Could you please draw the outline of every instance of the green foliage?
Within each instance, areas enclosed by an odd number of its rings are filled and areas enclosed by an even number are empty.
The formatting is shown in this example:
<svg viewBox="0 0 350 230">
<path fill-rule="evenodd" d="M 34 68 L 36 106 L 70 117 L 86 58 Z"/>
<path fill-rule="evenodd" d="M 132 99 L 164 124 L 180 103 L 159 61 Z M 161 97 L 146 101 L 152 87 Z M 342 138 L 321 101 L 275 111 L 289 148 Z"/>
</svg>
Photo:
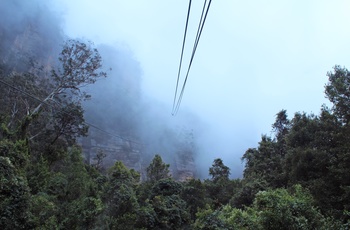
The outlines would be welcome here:
<svg viewBox="0 0 350 230">
<path fill-rule="evenodd" d="M 140 174 L 134 170 L 132 169 L 129 170 L 121 161 L 117 161 L 108 171 L 108 176 L 109 182 L 112 187 L 120 184 L 125 183 L 132 186 L 133 185 L 137 185 L 135 184 L 139 183 L 140 178 Z"/>
<path fill-rule="evenodd" d="M 10 158 L 6 157 L 0 156 L 0 229 L 27 229 L 31 227 L 31 222 L 29 209 L 30 207 L 30 191 L 25 178 L 20 174 L 15 166 L 11 162 Z"/>
<path fill-rule="evenodd" d="M 46 192 L 51 196 L 55 197 L 58 201 L 63 202 L 65 198 L 67 193 L 67 189 L 68 183 L 69 183 L 67 178 L 63 173 L 59 172 L 58 173 L 54 173 L 51 175 L 49 180 L 47 184 L 47 188 Z"/>
<path fill-rule="evenodd" d="M 217 208 L 228 203 L 232 196 L 233 196 L 234 186 L 235 181 L 231 181 L 229 178 L 230 172 L 230 168 L 224 165 L 223 161 L 219 158 L 215 159 L 212 165 L 213 166 L 209 168 L 209 173 L 212 177 L 212 179 L 210 180 L 205 180 L 204 183 L 205 188 L 211 203 L 215 208 Z"/>
<path fill-rule="evenodd" d="M 128 168 L 120 161 L 106 171 L 101 171 L 102 151 L 99 155 L 95 167 L 84 164 L 81 149 L 75 146 L 76 139 L 87 134 L 88 128 L 85 122 L 82 101 L 91 98 L 81 87 L 94 83 L 97 79 L 107 76 L 101 69 L 102 58 L 92 44 L 69 39 L 63 46 L 58 66 L 49 66 L 51 75 L 31 61 L 25 64 L 15 63 L 22 72 L 9 73 L 14 67 L 1 65 L 0 79 L 15 87 L 0 87 L 0 229 L 257 229 L 350 229 L 350 179 L 349 175 L 350 161 L 350 72 L 345 68 L 337 66 L 327 74 L 329 81 L 325 87 L 326 96 L 333 105 L 331 109 L 323 106 L 319 115 L 298 113 L 289 121 L 286 109 L 276 113 L 276 119 L 272 126 L 274 137 L 263 135 L 257 147 L 248 149 L 242 157 L 245 167 L 242 179 L 230 180 L 230 170 L 220 158 L 215 159 L 209 170 L 210 179 L 202 181 L 194 179 L 184 182 L 178 182 L 171 179 L 169 164 L 164 163 L 160 155 L 156 155 L 146 170 L 147 181 L 140 182 L 140 173 Z M 191 139 L 185 147 L 191 149 Z M 24 57 L 28 54 L 18 54 Z"/>
<path fill-rule="evenodd" d="M 310 194 L 302 189 L 300 185 L 296 185 L 291 193 L 285 189 L 278 189 L 258 192 L 252 206 L 243 210 L 235 208 L 229 205 L 223 206 L 221 209 L 213 210 L 209 208 L 202 210 L 197 213 L 197 219 L 194 225 L 195 229 L 275 229 L 326 229 L 332 224 L 320 213 L 318 209 L 313 206 L 313 200 Z"/>
<path fill-rule="evenodd" d="M 64 138 L 67 142 L 68 146 L 74 144 L 77 137 L 82 136 L 87 136 L 88 126 L 84 123 L 85 121 L 83 115 L 83 108 L 78 104 L 73 103 L 69 103 L 58 112 L 60 113 L 53 114 L 54 121 L 55 121 L 52 125 L 53 129 L 47 131 L 46 135 L 52 135 L 51 145 L 55 143 L 60 137 Z"/>
<path fill-rule="evenodd" d="M 106 223 L 107 227 L 110 229 L 133 229 L 136 223 L 137 219 L 137 214 L 139 209 L 139 205 L 137 199 L 135 190 L 136 186 L 139 182 L 140 175 L 133 170 L 128 170 L 122 162 L 118 161 L 109 169 L 108 176 L 108 180 L 106 185 L 106 189 L 104 195 L 104 201 L 106 205 L 106 208 L 104 212 L 104 217 L 102 217 L 102 221 Z"/>
<path fill-rule="evenodd" d="M 262 225 L 259 222 L 259 212 L 257 212 L 252 208 L 247 208 L 244 210 L 234 208 L 228 205 L 227 205 L 225 206 L 224 206 L 220 214 L 219 218 L 223 220 L 227 226 L 227 229 L 237 229 L 248 230 L 253 229 L 258 230 L 263 229 Z"/>
<path fill-rule="evenodd" d="M 140 208 L 137 213 L 137 221 L 135 225 L 135 228 L 138 229 L 155 229 L 155 228 L 157 224 L 157 215 L 153 208 L 153 207 L 149 202 L 149 200 L 147 200 Z"/>
<path fill-rule="evenodd" d="M 349 71 L 345 68 L 336 65 L 333 69 L 333 71 L 327 73 L 329 80 L 325 87 L 325 92 L 326 96 L 333 104 L 333 110 L 339 119 L 345 124 L 349 124 L 350 120 L 350 87 L 349 89 L 350 83 L 350 75 Z"/>
<path fill-rule="evenodd" d="M 236 187 L 236 188 L 235 192 L 230 200 L 230 204 L 235 207 L 243 209 L 252 205 L 256 195 L 258 192 L 267 190 L 269 186 L 267 182 L 259 175 L 252 175 L 252 176 L 248 178 L 244 178 Z"/>
<path fill-rule="evenodd" d="M 272 126 L 274 133 L 275 131 L 276 138 L 278 142 L 283 142 L 283 138 L 288 134 L 290 127 L 290 122 L 287 117 L 287 111 L 285 110 L 281 110 L 280 112 L 276 114 L 276 120 L 274 124 Z"/>
<path fill-rule="evenodd" d="M 218 159 L 215 159 L 212 165 L 213 166 L 209 168 L 209 175 L 211 175 L 213 182 L 217 182 L 221 180 L 227 180 L 229 179 L 230 171 L 229 167 L 225 166 L 220 158 L 216 158 Z"/>
<path fill-rule="evenodd" d="M 210 201 L 209 200 L 206 196 L 206 190 L 204 184 L 198 179 L 191 179 L 183 183 L 183 189 L 181 194 L 181 198 L 186 202 L 189 213 L 191 217 L 192 222 L 196 219 L 196 214 L 199 209 L 203 209 L 204 208 L 206 203 Z"/>
<path fill-rule="evenodd" d="M 349 165 L 348 143 L 347 128 L 341 124 L 334 114 L 326 108 L 322 108 L 320 117 L 312 115 L 300 114 L 298 112 L 292 120 L 292 127 L 287 137 L 287 141 L 289 148 L 285 161 L 285 171 L 290 184 L 300 183 L 305 187 L 309 189 L 322 211 L 331 215 L 340 216 L 344 208 L 344 204 L 342 198 L 344 191 L 340 186 L 349 185 L 350 181 L 345 174 Z"/>
<path fill-rule="evenodd" d="M 49 165 L 47 161 L 42 157 L 41 157 L 37 159 L 36 160 L 32 159 L 31 164 L 27 166 L 26 174 L 27 176 L 28 184 L 31 190 L 31 194 L 36 194 L 42 192 L 46 192 L 48 187 L 48 183 L 52 174 L 51 173 Z"/>
<path fill-rule="evenodd" d="M 27 166 L 29 161 L 28 148 L 27 141 L 25 140 L 18 140 L 14 142 L 10 140 L 6 139 L 2 139 L 1 141 L 0 139 L 0 156 L 7 157 L 11 160 L 11 162 L 15 167 L 21 171 L 26 169 Z"/>
<path fill-rule="evenodd" d="M 165 164 L 162 159 L 160 155 L 156 154 L 151 163 L 147 168 L 147 177 L 150 182 L 154 182 L 158 181 L 162 179 L 168 178 L 170 177 L 169 172 L 169 164 Z"/>
<path fill-rule="evenodd" d="M 87 127 L 84 123 L 83 110 L 80 104 L 82 100 L 90 97 L 80 88 L 93 83 L 99 78 L 107 75 L 100 70 L 101 64 L 101 57 L 96 49 L 92 48 L 92 43 L 86 44 L 79 41 L 69 40 L 64 45 L 59 59 L 61 63 L 61 67 L 52 66 L 51 80 L 46 78 L 47 74 L 40 68 L 33 67 L 30 73 L 15 73 L 5 76 L 1 74 L 0 78 L 16 88 L 0 87 L 0 104 L 2 108 L 0 119 L 1 126 L 0 135 L 0 156 L 8 159 L 10 163 L 6 169 L 13 169 L 12 173 L 14 179 L 2 178 L 1 184 L 3 197 L 1 205 L 3 212 L 2 221 L 12 221 L 7 227 L 49 229 L 91 229 L 104 209 L 104 205 L 100 197 L 101 191 L 106 188 L 106 181 L 102 175 L 98 175 L 84 165 L 80 149 L 73 146 L 77 137 L 87 134 Z M 131 172 L 132 177 L 136 180 L 139 174 Z M 32 97 L 28 97 L 28 93 L 42 100 L 41 102 Z"/>
<path fill-rule="evenodd" d="M 102 200 L 97 197 L 89 196 L 83 196 L 73 201 L 65 206 L 67 211 L 66 216 L 63 220 L 64 225 L 62 225 L 62 228 L 67 229 L 67 228 L 74 229 L 80 229 L 78 228 L 87 229 L 92 229 L 95 224 L 97 220 L 98 215 L 102 213 L 104 206 Z"/>
<path fill-rule="evenodd" d="M 31 205 L 30 210 L 33 220 L 32 219 L 34 226 L 35 226 L 39 229 L 57 229 L 59 224 L 58 225 L 57 218 L 57 212 L 59 211 L 58 207 L 55 203 L 53 197 L 50 196 L 44 193 L 40 193 L 31 197 Z"/>
<path fill-rule="evenodd" d="M 321 213 L 314 207 L 312 197 L 299 186 L 298 185 L 293 188 L 295 190 L 291 193 L 284 189 L 278 189 L 270 191 L 264 191 L 258 193 L 254 202 L 253 208 L 259 212 L 259 221 L 263 229 L 321 229 L 324 225 L 325 220 Z"/>
<path fill-rule="evenodd" d="M 190 217 L 187 211 L 185 201 L 181 199 L 179 195 L 169 195 L 167 196 L 159 195 L 154 197 L 150 201 L 156 214 L 156 218 L 155 229 L 184 229 L 189 223 Z"/>
<path fill-rule="evenodd" d="M 277 143 L 270 138 L 263 134 L 262 139 L 259 143 L 258 149 L 248 149 L 243 156 L 241 160 L 245 162 L 246 166 L 244 170 L 244 178 L 253 178 L 257 176 L 265 181 L 272 187 L 280 187 L 285 185 L 285 175 L 283 171 L 283 167 L 284 155 L 280 155 L 280 150 Z"/>
<path fill-rule="evenodd" d="M 196 215 L 197 217 L 195 222 L 193 225 L 193 229 L 213 230 L 220 230 L 229 229 L 228 227 L 222 218 L 220 218 L 220 210 L 212 210 L 207 204 L 206 208 L 199 210 Z"/>
<path fill-rule="evenodd" d="M 183 188 L 182 184 L 171 179 L 172 178 L 166 178 L 168 179 L 163 179 L 156 182 L 153 186 L 151 192 L 151 198 L 158 195 L 166 196 L 173 195 L 178 195 L 182 192 Z"/>
<path fill-rule="evenodd" d="M 183 191 L 183 187 L 182 183 L 174 181 L 170 178 L 158 180 L 152 187 L 147 186 L 152 184 L 147 183 L 144 189 L 148 189 L 148 195 L 146 198 L 146 202 L 143 202 L 139 212 L 138 226 L 147 228 L 148 229 L 183 229 L 190 224 L 190 216 L 187 210 L 186 202 L 181 198 L 181 194 Z M 141 223 L 146 224 L 142 226 Z"/>
</svg>

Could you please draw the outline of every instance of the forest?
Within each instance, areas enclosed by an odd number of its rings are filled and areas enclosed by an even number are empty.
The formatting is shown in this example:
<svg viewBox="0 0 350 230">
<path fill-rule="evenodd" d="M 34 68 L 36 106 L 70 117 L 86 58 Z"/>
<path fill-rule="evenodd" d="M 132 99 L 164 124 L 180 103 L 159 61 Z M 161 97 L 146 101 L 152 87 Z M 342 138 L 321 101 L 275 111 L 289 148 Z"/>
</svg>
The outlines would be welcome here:
<svg viewBox="0 0 350 230">
<path fill-rule="evenodd" d="M 122 161 L 116 161 L 109 169 L 102 166 L 104 151 L 99 152 L 93 164 L 88 164 L 84 158 L 78 139 L 88 135 L 89 125 L 85 120 L 84 101 L 94 97 L 86 90 L 86 86 L 93 88 L 96 82 L 109 76 L 103 65 L 103 59 L 99 51 L 92 42 L 67 38 L 62 35 L 56 20 L 45 8 L 33 16 L 24 15 L 25 6 L 9 14 L 4 11 L 11 5 L 20 1 L 4 1 L 4 7 L 0 7 L 0 15 L 6 16 L 7 23 L 1 23 L 0 36 L 0 229 L 198 229 L 350 229 L 350 72 L 344 67 L 337 65 L 327 73 L 328 80 L 324 88 L 325 97 L 329 99 L 329 106 L 322 105 L 319 114 L 295 113 L 290 119 L 286 110 L 277 111 L 270 135 L 262 135 L 257 147 L 246 150 L 241 159 L 245 166 L 242 178 L 231 179 L 230 170 L 220 158 L 214 159 L 208 170 L 209 179 L 188 178 L 180 181 L 175 179 L 170 170 L 171 166 L 160 154 L 155 152 L 145 171 L 145 178 L 137 170 L 126 167 Z M 125 125 L 125 120 L 120 120 L 120 126 Z"/>
</svg>

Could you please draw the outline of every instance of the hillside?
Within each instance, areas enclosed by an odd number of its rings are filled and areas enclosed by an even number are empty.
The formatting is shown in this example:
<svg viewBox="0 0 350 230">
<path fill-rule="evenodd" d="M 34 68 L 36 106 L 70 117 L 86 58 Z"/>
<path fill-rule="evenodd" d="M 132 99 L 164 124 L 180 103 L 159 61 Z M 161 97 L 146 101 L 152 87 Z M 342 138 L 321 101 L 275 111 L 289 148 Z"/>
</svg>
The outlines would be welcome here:
<svg viewBox="0 0 350 230">
<path fill-rule="evenodd" d="M 154 105 L 159 103 L 144 96 L 140 88 L 140 66 L 126 50 L 113 48 L 106 45 L 96 45 L 89 41 L 66 38 L 60 29 L 61 19 L 40 1 L 27 2 L 18 0 L 0 2 L 0 13 L 4 19 L 0 25 L 0 229 L 271 229 L 349 229 L 350 223 L 350 70 L 337 65 L 327 73 L 328 81 L 323 90 L 331 106 L 321 106 L 319 114 L 296 113 L 290 118 L 286 110 L 277 111 L 270 135 L 262 135 L 257 147 L 247 149 L 241 158 L 245 166 L 242 178 L 231 179 L 230 175 L 232 171 L 221 158 L 216 158 L 208 169 L 209 178 L 200 180 L 197 172 L 195 159 L 199 144 L 195 136 L 195 131 L 177 124 L 168 124 Z M 186 119 L 196 120 L 194 115 L 186 113 Z"/>
</svg>

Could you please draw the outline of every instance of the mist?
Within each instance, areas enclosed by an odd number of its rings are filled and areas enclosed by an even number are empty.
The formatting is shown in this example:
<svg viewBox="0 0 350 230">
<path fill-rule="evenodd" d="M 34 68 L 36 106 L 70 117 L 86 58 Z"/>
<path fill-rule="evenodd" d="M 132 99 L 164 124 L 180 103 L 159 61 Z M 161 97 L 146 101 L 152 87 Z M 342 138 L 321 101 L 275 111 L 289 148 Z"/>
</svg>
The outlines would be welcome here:
<svg viewBox="0 0 350 230">
<path fill-rule="evenodd" d="M 1 8 L 4 21 L 0 36 L 3 42 L 1 47 L 2 57 L 2 63 L 13 63 L 12 69 L 7 71 L 21 71 L 34 64 L 26 60 L 36 60 L 37 65 L 47 66 L 48 70 L 56 64 L 58 54 L 65 39 L 78 39 L 84 41 L 92 41 L 102 56 L 104 70 L 108 75 L 107 79 L 102 79 L 84 89 L 91 95 L 92 99 L 84 102 L 85 120 L 91 125 L 89 135 L 93 140 L 95 153 L 100 147 L 108 148 L 112 143 L 123 145 L 127 150 L 122 158 L 106 158 L 106 165 L 110 165 L 116 160 L 128 161 L 130 157 L 137 158 L 141 165 L 130 164 L 129 166 L 139 170 L 144 170 L 155 154 L 160 154 L 165 162 L 170 164 L 173 175 L 179 167 L 185 171 L 193 171 L 196 178 L 207 178 L 209 168 L 215 158 L 222 158 L 225 164 L 231 168 L 231 177 L 236 178 L 242 175 L 243 165 L 240 159 L 248 147 L 254 147 L 261 134 L 248 132 L 254 129 L 254 116 L 245 115 L 251 121 L 248 125 L 245 120 L 230 113 L 224 113 L 219 109 L 215 108 L 199 112 L 186 102 L 193 97 L 192 92 L 186 92 L 184 102 L 176 116 L 171 115 L 172 101 L 158 95 L 156 90 L 167 87 L 162 80 L 151 85 L 153 78 L 149 74 L 147 63 L 140 61 L 134 47 L 122 38 L 115 37 L 115 42 L 103 42 L 105 38 L 97 38 L 88 34 L 75 37 L 67 31 L 70 21 L 66 18 L 67 6 L 56 2 L 47 2 L 36 0 L 30 4 L 22 1 L 4 1 Z M 168 93 L 172 96 L 175 89 L 175 79 L 173 79 L 172 90 Z M 236 114 L 242 113 L 237 105 Z M 252 114 L 249 108 L 244 113 Z M 87 143 L 82 138 L 81 143 Z M 208 100 L 203 97 L 202 102 Z M 98 129 L 106 131 L 101 133 Z"/>
<path fill-rule="evenodd" d="M 165 161 L 171 165 L 178 164 L 177 153 L 190 151 L 195 167 L 196 177 L 208 178 L 208 170 L 215 158 L 222 158 L 224 163 L 231 169 L 231 178 L 241 177 L 244 165 L 241 161 L 241 157 L 247 149 L 256 147 L 262 134 L 272 135 L 271 126 L 275 119 L 275 114 L 285 108 L 291 117 L 295 112 L 301 111 L 317 113 L 321 105 L 328 102 L 324 97 L 324 85 L 327 80 L 326 74 L 335 64 L 346 65 L 350 34 L 342 32 L 347 18 L 346 2 L 323 3 L 314 9 L 309 3 L 306 8 L 295 4 L 272 2 L 267 5 L 230 2 L 216 2 L 211 8 L 193 64 L 182 103 L 177 117 L 171 115 L 184 26 L 186 17 L 187 3 L 175 1 L 152 1 L 148 2 L 110 1 L 95 2 L 75 1 L 53 1 L 47 2 L 36 0 L 29 3 L 24 1 L 3 1 L 0 9 L 3 20 L 0 37 L 3 41 L 1 63 L 16 63 L 13 69 L 22 70 L 27 56 L 45 66 L 53 66 L 64 40 L 68 38 L 94 42 L 103 59 L 103 65 L 108 77 L 85 89 L 92 95 L 92 100 L 84 102 L 86 121 L 110 133 L 107 143 L 128 141 L 135 154 L 145 166 L 155 154 L 161 154 Z M 199 3 L 194 3 L 193 19 L 190 23 L 188 36 L 194 38 Z M 32 36 L 28 39 L 24 36 L 27 29 Z M 95 128 L 89 130 L 104 138 Z M 338 13 L 334 17 L 328 9 Z M 190 41 L 187 48 L 194 44 Z"/>
<path fill-rule="evenodd" d="M 193 159 L 187 159 L 196 165 L 188 164 L 195 172 L 195 176 L 201 178 L 207 178 L 209 168 L 215 158 L 222 158 L 225 164 L 231 168 L 231 178 L 237 178 L 242 176 L 243 165 L 240 159 L 248 147 L 253 147 L 261 134 L 250 134 L 245 131 L 254 127 L 232 126 L 229 121 L 226 125 L 216 121 L 222 120 L 222 114 L 200 114 L 186 105 L 182 106 L 177 116 L 171 116 L 171 106 L 172 100 L 165 101 L 163 97 L 159 97 L 152 88 L 155 87 L 159 89 L 163 88 L 163 82 L 155 82 L 151 89 L 148 85 L 153 76 L 148 76 L 146 64 L 139 61 L 138 56 L 134 52 L 134 47 L 122 38 L 115 37 L 115 42 L 103 43 L 105 38 L 84 34 L 87 38 L 92 40 L 96 39 L 96 45 L 102 56 L 104 67 L 109 77 L 96 83 L 88 89 L 92 96 L 92 100 L 85 103 L 86 117 L 87 121 L 110 132 L 135 141 L 134 147 L 140 150 L 145 165 L 147 165 L 155 154 L 159 154 L 163 157 L 165 162 L 173 166 L 179 162 L 177 155 L 179 151 L 190 152 Z M 66 15 L 66 7 L 61 5 L 62 9 L 62 15 Z M 242 134 L 239 136 L 232 135 L 238 131 Z M 224 120 L 237 118 L 225 117 Z M 65 28 L 70 27 L 66 21 Z M 175 78 L 173 82 L 175 88 Z"/>
<path fill-rule="evenodd" d="M 350 31 L 343 29 L 348 27 L 350 2 L 344 0 L 328 1 L 213 1 L 205 11 L 207 1 L 178 1 L 103 0 L 97 1 L 75 0 L 0 0 L 0 182 L 0 229 L 217 229 L 245 228 L 252 225 L 259 229 L 281 229 L 285 226 L 328 229 L 347 229 L 349 225 L 349 190 L 350 144 L 349 87 L 349 51 Z M 198 25 L 201 10 L 209 14 L 206 23 Z M 186 24 L 188 40 L 183 39 L 185 20 Z M 199 43 L 197 29 L 202 35 Z M 181 48 L 185 47 L 183 60 Z"/>
<path fill-rule="evenodd" d="M 263 134 L 272 135 L 271 126 L 274 122 L 276 113 L 285 108 L 290 116 L 299 111 L 318 113 L 320 106 L 328 101 L 324 97 L 324 85 L 327 80 L 326 74 L 335 64 L 346 65 L 348 58 L 346 54 L 349 50 L 347 43 L 350 37 L 342 28 L 346 27 L 348 2 L 344 1 L 318 3 L 316 8 L 312 2 L 307 4 L 273 1 L 266 3 L 259 3 L 220 1 L 212 4 L 193 63 L 180 109 L 177 117 L 171 116 L 177 74 L 188 5 L 187 1 L 110 1 L 106 0 L 99 2 L 70 1 L 66 0 L 56 4 L 57 8 L 61 7 L 65 20 L 64 31 L 72 37 L 84 37 L 92 40 L 97 44 L 107 44 L 118 49 L 125 49 L 132 59 L 137 62 L 140 70 L 140 112 L 145 110 L 143 119 L 153 126 L 142 126 L 149 132 L 163 133 L 158 128 L 167 127 L 174 131 L 179 124 L 193 131 L 196 145 L 195 163 L 202 177 L 208 177 L 208 169 L 215 158 L 222 158 L 224 163 L 231 168 L 231 178 L 241 176 L 244 165 L 241 161 L 241 157 L 247 149 L 256 147 Z M 184 59 L 185 67 L 188 62 L 200 16 L 201 2 L 193 2 Z M 196 126 L 187 117 L 189 113 L 199 122 Z M 145 119 L 149 113 L 158 120 Z M 156 148 L 150 152 L 162 151 Z"/>
<path fill-rule="evenodd" d="M 57 61 L 57 57 L 61 47 L 64 36 L 61 26 L 62 26 L 63 19 L 60 15 L 52 14 L 48 6 L 39 0 L 35 0 L 30 2 L 26 1 L 15 0 L 13 1 L 1 1 L 0 13 L 2 20 L 0 34 L 1 44 L 0 51 L 2 55 L 1 60 L 2 65 L 6 64 L 7 68 L 3 70 L 8 73 L 13 70 L 19 71 L 19 72 L 33 67 L 37 67 L 39 63 L 45 67 L 54 65 Z"/>
<path fill-rule="evenodd" d="M 108 45 L 101 44 L 97 46 L 103 59 L 105 70 L 108 74 L 107 78 L 103 79 L 88 87 L 88 92 L 92 95 L 92 99 L 84 103 L 87 121 L 111 133 L 120 136 L 122 139 L 130 141 L 132 147 L 140 151 L 141 157 L 144 165 L 148 165 L 155 154 L 161 155 L 164 161 L 169 164 L 173 172 L 176 171 L 175 166 L 178 167 L 180 155 L 186 155 L 188 162 L 184 163 L 182 167 L 190 167 L 186 170 L 194 171 L 196 177 L 204 178 L 207 177 L 209 167 L 204 155 L 200 152 L 208 147 L 200 142 L 204 141 L 205 124 L 194 113 L 184 110 L 175 117 L 170 114 L 168 106 L 144 92 L 142 89 L 142 70 L 139 63 L 133 56 L 132 52 L 125 47 L 115 47 Z"/>
</svg>

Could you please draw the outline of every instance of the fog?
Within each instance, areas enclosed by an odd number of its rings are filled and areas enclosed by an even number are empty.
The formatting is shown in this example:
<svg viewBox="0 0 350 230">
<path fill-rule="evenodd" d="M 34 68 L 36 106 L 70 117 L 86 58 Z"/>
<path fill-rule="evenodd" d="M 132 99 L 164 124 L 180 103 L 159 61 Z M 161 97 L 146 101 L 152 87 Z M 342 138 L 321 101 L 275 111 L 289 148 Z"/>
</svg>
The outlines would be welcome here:
<svg viewBox="0 0 350 230">
<path fill-rule="evenodd" d="M 105 69 L 108 74 L 108 77 L 97 82 L 93 85 L 89 86 L 87 90 L 93 97 L 91 100 L 84 102 L 84 106 L 87 120 L 96 126 L 111 133 L 120 136 L 125 140 L 130 140 L 133 147 L 140 150 L 144 161 L 149 162 L 155 154 L 160 154 L 166 163 L 175 164 L 174 160 L 179 152 L 190 152 L 194 157 L 198 157 L 200 145 L 197 132 L 204 131 L 204 125 L 195 114 L 185 110 L 176 117 L 172 117 L 169 113 L 168 107 L 158 99 L 151 96 L 142 90 L 142 71 L 138 61 L 134 59 L 130 50 L 119 46 L 99 45 L 98 49 L 103 58 Z M 196 171 L 196 176 L 205 177 L 208 175 L 202 173 L 201 164 L 198 164 Z M 196 159 L 196 163 L 201 162 Z"/>
<path fill-rule="evenodd" d="M 115 1 L 51 0 L 53 1 L 13 1 L 10 5 L 15 9 L 11 15 L 1 11 L 5 6 L 0 8 L 5 30 L 0 37 L 4 41 L 19 30 L 23 20 L 33 19 L 33 24 L 41 22 L 39 34 L 45 34 L 44 39 L 39 41 L 41 49 L 35 49 L 27 52 L 33 53 L 51 49 L 51 53 L 64 38 L 91 40 L 102 54 L 104 65 L 109 77 L 88 88 L 93 98 L 85 104 L 86 120 L 121 136 L 143 143 L 147 155 L 160 153 L 168 163 L 180 142 L 193 148 L 198 176 L 204 178 L 208 176 L 208 169 L 215 158 L 222 158 L 225 164 L 231 168 L 231 177 L 241 177 L 243 165 L 240 158 L 248 148 L 256 147 L 262 134 L 272 135 L 271 128 L 275 114 L 285 108 L 291 118 L 295 112 L 301 111 L 318 113 L 321 105 L 328 102 L 324 97 L 324 85 L 327 81 L 326 74 L 336 64 L 347 66 L 349 62 L 349 45 L 350 33 L 345 30 L 350 19 L 348 1 L 331 1 L 289 2 L 271 1 L 262 3 L 258 2 L 214 1 L 211 6 L 189 77 L 182 104 L 176 117 L 171 114 L 188 2 L 151 0 Z M 184 62 L 188 64 L 202 3 L 198 1 L 193 3 Z"/>
</svg>

